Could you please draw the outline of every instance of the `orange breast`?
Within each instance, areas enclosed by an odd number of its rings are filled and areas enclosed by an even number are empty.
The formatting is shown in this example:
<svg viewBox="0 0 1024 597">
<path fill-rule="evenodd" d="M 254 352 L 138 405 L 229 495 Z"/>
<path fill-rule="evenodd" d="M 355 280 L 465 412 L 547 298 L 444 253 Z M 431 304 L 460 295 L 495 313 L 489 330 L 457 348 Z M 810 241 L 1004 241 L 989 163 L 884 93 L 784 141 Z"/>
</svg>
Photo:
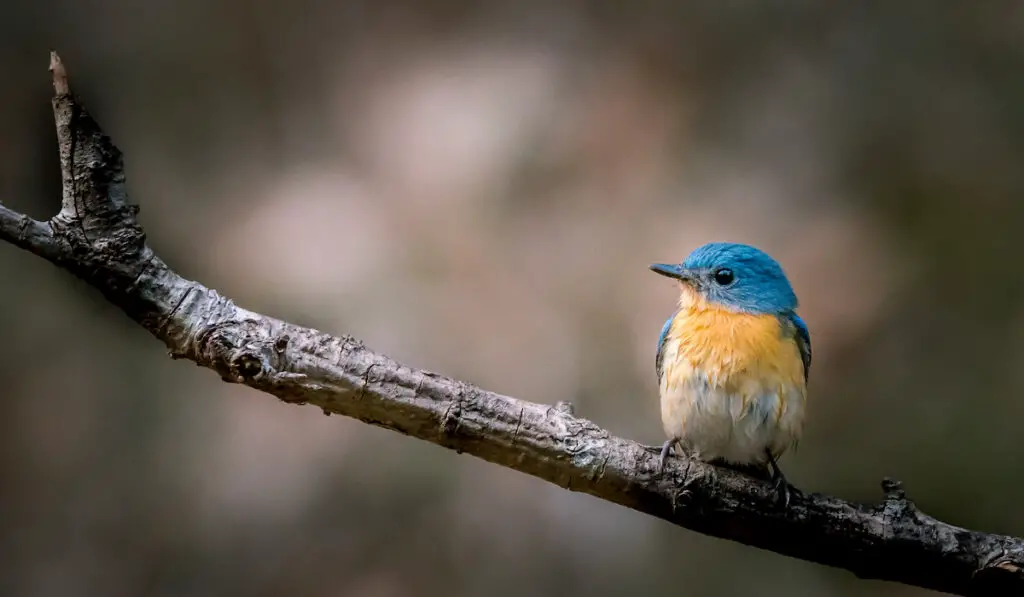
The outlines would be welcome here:
<svg viewBox="0 0 1024 597">
<path fill-rule="evenodd" d="M 796 342 L 785 334 L 781 322 L 773 315 L 760 315 L 731 312 L 702 301 L 684 300 L 670 328 L 668 340 L 673 346 L 672 362 L 665 362 L 665 373 L 670 387 L 693 375 L 703 375 L 710 385 L 747 398 L 777 388 L 779 396 L 787 394 L 789 389 L 803 386 L 805 382 L 801 357 Z"/>
</svg>

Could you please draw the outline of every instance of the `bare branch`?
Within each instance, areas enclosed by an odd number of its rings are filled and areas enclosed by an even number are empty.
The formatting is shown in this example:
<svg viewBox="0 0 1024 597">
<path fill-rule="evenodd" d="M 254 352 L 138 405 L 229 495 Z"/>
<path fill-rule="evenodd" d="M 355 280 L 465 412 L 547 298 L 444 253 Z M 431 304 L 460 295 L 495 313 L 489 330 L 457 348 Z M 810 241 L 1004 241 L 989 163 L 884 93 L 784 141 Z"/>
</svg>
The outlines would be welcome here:
<svg viewBox="0 0 1024 597">
<path fill-rule="evenodd" d="M 404 366 L 346 336 L 334 336 L 247 311 L 214 291 L 176 274 L 150 248 L 136 219 L 137 208 L 127 201 L 121 154 L 70 91 L 63 63 L 55 53 L 50 57 L 56 95 L 53 101 L 63 178 L 61 212 L 43 224 L 0 205 L 0 238 L 47 259 L 88 282 L 166 345 L 174 357 L 187 358 L 218 373 L 223 379 L 272 394 L 285 402 L 307 404 L 406 434 L 670 521 L 693 531 L 848 570 L 861 577 L 890 580 L 962 595 L 1024 594 L 1024 540 L 962 529 L 939 521 L 920 512 L 894 481 L 884 481 L 885 500 L 877 505 L 857 504 L 818 494 L 795 494 L 787 511 L 778 507 L 766 482 L 690 460 L 672 460 L 663 475 L 657 472 L 657 451 L 613 435 L 589 421 L 575 416 L 568 402 L 551 407 L 499 395 L 438 374 Z"/>
</svg>

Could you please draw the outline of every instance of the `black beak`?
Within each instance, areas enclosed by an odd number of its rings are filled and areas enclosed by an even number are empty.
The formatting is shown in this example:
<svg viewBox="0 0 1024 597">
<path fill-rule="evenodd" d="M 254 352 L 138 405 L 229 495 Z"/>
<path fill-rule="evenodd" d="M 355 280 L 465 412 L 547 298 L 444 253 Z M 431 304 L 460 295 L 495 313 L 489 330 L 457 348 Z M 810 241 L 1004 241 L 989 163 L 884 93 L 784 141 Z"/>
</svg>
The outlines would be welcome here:
<svg viewBox="0 0 1024 597">
<path fill-rule="evenodd" d="M 652 264 L 649 269 L 656 273 L 664 276 L 682 281 L 688 281 L 693 279 L 692 273 L 689 269 L 685 268 L 680 265 L 664 264 Z"/>
</svg>

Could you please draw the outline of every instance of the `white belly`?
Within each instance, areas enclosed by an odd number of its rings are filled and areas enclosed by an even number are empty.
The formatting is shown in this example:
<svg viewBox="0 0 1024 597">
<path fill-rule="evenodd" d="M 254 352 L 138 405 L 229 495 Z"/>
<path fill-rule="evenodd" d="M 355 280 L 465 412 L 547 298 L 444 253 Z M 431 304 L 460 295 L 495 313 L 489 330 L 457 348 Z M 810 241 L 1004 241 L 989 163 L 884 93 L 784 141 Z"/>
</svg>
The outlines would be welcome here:
<svg viewBox="0 0 1024 597">
<path fill-rule="evenodd" d="M 805 401 L 804 387 L 765 387 L 755 381 L 749 382 L 736 391 L 730 392 L 717 385 L 709 384 L 704 375 L 696 372 L 685 381 L 669 385 L 666 376 L 661 383 L 661 406 L 664 429 L 669 438 L 678 438 L 683 449 L 688 454 L 705 461 L 719 459 L 738 464 L 763 464 L 767 462 L 767 450 L 777 459 L 797 441 L 802 426 Z M 784 394 L 780 403 L 780 393 Z"/>
</svg>

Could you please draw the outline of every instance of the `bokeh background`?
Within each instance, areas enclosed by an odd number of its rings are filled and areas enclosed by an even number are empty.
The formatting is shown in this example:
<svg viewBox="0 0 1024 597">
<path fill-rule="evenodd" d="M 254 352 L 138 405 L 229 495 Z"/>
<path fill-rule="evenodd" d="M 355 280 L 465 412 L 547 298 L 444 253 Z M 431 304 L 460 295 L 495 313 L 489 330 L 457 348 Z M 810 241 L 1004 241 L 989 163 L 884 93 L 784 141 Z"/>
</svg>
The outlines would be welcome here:
<svg viewBox="0 0 1024 597">
<path fill-rule="evenodd" d="M 0 2 L 0 201 L 42 219 L 58 207 L 59 172 L 49 104 L 48 49 L 61 51 L 78 94 L 125 153 L 130 191 L 155 249 L 174 267 L 256 310 L 335 333 L 349 332 L 394 358 L 535 402 L 574 401 L 578 413 L 621 435 L 651 444 L 661 441 L 653 366 L 655 338 L 676 297 L 671 283 L 646 271 L 650 262 L 679 259 L 706 240 L 735 240 L 760 245 L 781 260 L 795 284 L 814 339 L 813 407 L 803 444 L 782 463 L 796 486 L 875 502 L 883 475 L 898 477 L 925 512 L 971 528 L 1024 536 L 1024 421 L 1024 273 L 1019 260 L 1024 199 L 1024 6 L 1019 3 L 479 1 L 180 0 L 176 2 L 77 0 Z M 0 594 L 14 596 L 512 596 L 925 595 L 927 591 L 855 579 L 850 574 L 710 538 L 438 447 L 226 384 L 209 372 L 177 360 L 90 289 L 34 256 L 0 244 Z"/>
</svg>

